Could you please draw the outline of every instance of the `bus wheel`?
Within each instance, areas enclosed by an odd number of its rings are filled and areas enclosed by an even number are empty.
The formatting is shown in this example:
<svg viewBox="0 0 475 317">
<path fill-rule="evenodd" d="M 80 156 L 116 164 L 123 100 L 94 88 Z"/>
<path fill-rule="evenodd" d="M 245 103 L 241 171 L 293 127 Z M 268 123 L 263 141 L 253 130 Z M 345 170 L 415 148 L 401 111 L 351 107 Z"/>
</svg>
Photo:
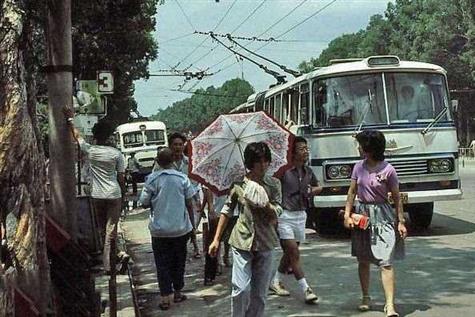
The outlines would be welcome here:
<svg viewBox="0 0 475 317">
<path fill-rule="evenodd" d="M 343 219 L 339 215 L 339 208 L 317 208 L 316 211 L 316 226 L 315 224 L 316 229 L 319 234 L 330 234 L 328 235 L 345 233 L 347 231 L 343 225 Z"/>
<path fill-rule="evenodd" d="M 418 228 L 425 229 L 429 227 L 431 223 L 433 215 L 433 210 L 434 204 L 435 203 L 432 202 L 428 203 L 411 204 L 407 208 L 411 222 L 414 226 Z"/>
</svg>

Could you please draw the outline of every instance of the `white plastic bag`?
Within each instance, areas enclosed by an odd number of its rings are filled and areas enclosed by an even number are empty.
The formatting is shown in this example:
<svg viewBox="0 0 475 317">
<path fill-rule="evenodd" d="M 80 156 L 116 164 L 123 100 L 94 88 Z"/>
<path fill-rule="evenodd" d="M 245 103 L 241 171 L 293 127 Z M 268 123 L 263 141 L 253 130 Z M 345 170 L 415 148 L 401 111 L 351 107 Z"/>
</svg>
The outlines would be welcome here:
<svg viewBox="0 0 475 317">
<path fill-rule="evenodd" d="M 244 198 L 245 198 L 254 205 L 261 208 L 265 207 L 269 203 L 269 199 L 267 193 L 264 188 L 256 182 L 252 181 L 248 181 L 248 182 L 244 191 Z"/>
</svg>

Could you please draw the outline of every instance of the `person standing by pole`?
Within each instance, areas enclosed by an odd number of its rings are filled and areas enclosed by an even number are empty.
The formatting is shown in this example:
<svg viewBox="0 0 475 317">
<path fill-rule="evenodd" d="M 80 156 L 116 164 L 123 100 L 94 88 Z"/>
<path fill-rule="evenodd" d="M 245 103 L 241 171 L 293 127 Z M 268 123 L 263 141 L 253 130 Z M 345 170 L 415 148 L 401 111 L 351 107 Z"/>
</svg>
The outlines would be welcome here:
<svg viewBox="0 0 475 317">
<path fill-rule="evenodd" d="M 110 140 L 115 129 L 105 121 L 99 121 L 92 129 L 93 134 L 96 144 L 92 145 L 86 142 L 80 135 L 78 130 L 74 128 L 73 117 L 73 112 L 69 109 L 64 110 L 68 123 L 73 129 L 74 138 L 78 140 L 81 150 L 87 154 L 90 164 L 91 188 L 91 194 L 93 206 L 97 216 L 99 230 L 103 239 L 103 262 L 105 273 L 110 274 L 113 268 L 111 262 L 116 263 L 116 254 L 111 250 L 117 250 L 116 246 L 117 238 L 117 228 L 121 209 L 123 193 L 125 193 L 125 164 L 123 156 L 119 150 L 115 148 Z"/>
<path fill-rule="evenodd" d="M 282 283 L 282 278 L 290 268 L 299 285 L 303 295 L 305 303 L 310 304 L 318 303 L 318 297 L 309 286 L 305 277 L 300 261 L 300 255 L 299 246 L 305 239 L 306 210 L 310 207 L 310 200 L 322 191 L 322 187 L 318 185 L 317 179 L 310 167 L 306 165 L 309 157 L 309 150 L 306 139 L 302 137 L 295 137 L 292 155 L 292 167 L 286 171 L 281 180 L 282 188 L 282 203 L 283 211 L 278 220 L 278 231 L 282 248 L 284 252 L 277 271 L 270 289 L 274 294 L 281 296 L 288 296 L 289 292 L 284 287 Z"/>
</svg>

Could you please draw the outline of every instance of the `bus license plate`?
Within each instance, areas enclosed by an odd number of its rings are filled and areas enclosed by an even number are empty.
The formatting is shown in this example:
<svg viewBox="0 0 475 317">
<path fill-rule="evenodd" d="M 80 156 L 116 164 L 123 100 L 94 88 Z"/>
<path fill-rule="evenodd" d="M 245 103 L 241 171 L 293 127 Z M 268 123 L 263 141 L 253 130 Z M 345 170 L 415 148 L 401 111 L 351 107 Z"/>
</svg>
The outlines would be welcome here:
<svg viewBox="0 0 475 317">
<path fill-rule="evenodd" d="M 403 205 L 408 203 L 408 193 L 400 192 L 400 199 Z M 394 204 L 394 201 L 392 197 L 392 193 L 388 193 L 388 199 L 391 204 Z"/>
</svg>

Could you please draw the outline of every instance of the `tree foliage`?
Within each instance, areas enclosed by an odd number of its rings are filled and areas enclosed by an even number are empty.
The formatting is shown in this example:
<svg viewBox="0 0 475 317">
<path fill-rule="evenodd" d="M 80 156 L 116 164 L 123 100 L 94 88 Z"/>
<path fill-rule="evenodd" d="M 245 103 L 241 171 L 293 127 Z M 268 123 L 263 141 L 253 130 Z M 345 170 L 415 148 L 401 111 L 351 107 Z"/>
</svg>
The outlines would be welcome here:
<svg viewBox="0 0 475 317">
<path fill-rule="evenodd" d="M 77 79 L 95 79 L 97 70 L 111 70 L 114 75 L 114 94 L 109 97 L 107 118 L 115 123 L 123 123 L 128 121 L 131 110 L 136 110 L 137 104 L 133 97 L 134 88 L 133 81 L 148 77 L 148 63 L 157 57 L 157 45 L 153 38 L 152 33 L 155 28 L 155 16 L 158 0 L 110 0 L 104 1 L 84 0 L 82 1 L 73 1 L 72 15 L 73 33 L 73 54 L 74 74 Z"/>
<path fill-rule="evenodd" d="M 474 18 L 475 2 L 468 0 L 445 1 L 441 0 L 399 0 L 389 3 L 384 18 L 381 14 L 372 16 L 366 29 L 355 33 L 342 35 L 330 42 L 327 49 L 323 50 L 319 57 L 302 62 L 298 68 L 306 73 L 316 67 L 328 65 L 330 59 L 338 58 L 365 57 L 372 55 L 394 54 L 403 59 L 428 62 L 440 65 L 448 71 L 449 81 L 454 88 L 472 87 L 475 76 L 474 69 L 475 37 Z M 468 66 L 471 71 L 466 71 Z"/>
<path fill-rule="evenodd" d="M 253 88 L 247 81 L 240 79 L 233 79 L 224 83 L 221 87 L 217 88 L 211 86 L 205 89 L 197 89 L 192 97 L 176 102 L 171 106 L 158 112 L 152 119 L 166 122 L 168 130 L 186 132 L 190 131 L 195 132 L 199 131 L 205 127 L 221 114 L 229 112 L 230 110 L 246 101 L 248 96 L 254 92 Z"/>
</svg>

